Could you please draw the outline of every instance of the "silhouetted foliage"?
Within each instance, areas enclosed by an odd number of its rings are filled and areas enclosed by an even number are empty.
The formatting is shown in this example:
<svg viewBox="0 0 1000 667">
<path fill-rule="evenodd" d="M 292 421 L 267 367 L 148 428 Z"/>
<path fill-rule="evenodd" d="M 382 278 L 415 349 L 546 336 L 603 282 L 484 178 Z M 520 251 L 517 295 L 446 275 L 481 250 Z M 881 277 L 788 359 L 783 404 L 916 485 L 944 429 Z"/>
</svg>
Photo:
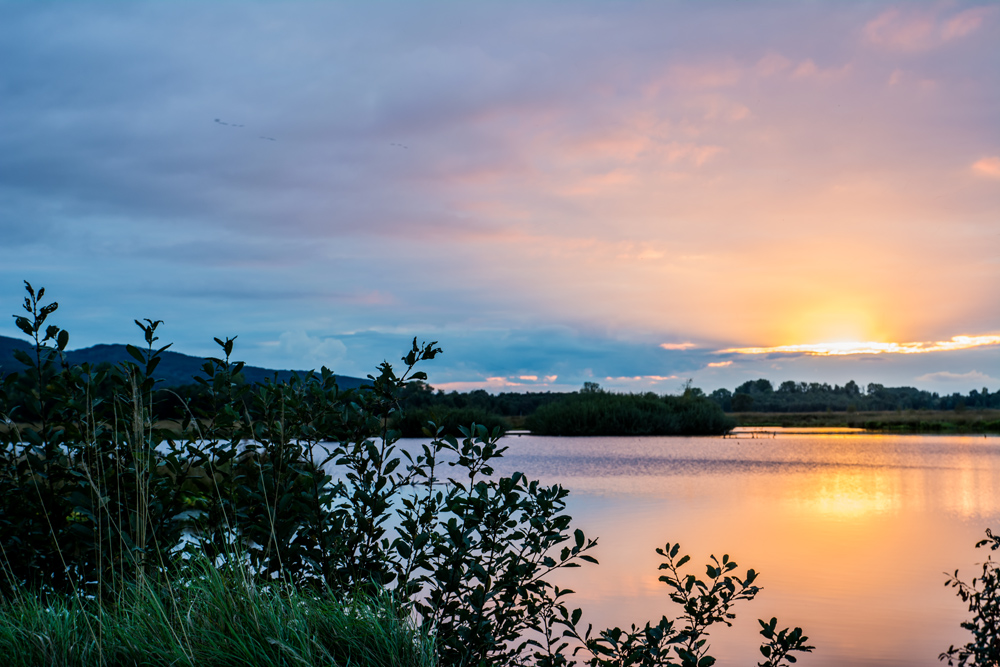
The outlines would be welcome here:
<svg viewBox="0 0 1000 667">
<path fill-rule="evenodd" d="M 154 373 L 169 345 L 158 345 L 160 320 L 135 320 L 143 335 L 143 346 L 126 346 L 130 359 L 111 366 L 69 365 L 64 356 L 69 334 L 46 321 L 58 306 L 26 282 L 25 314 L 15 320 L 32 345 L 15 353 L 24 370 L 7 375 L 2 387 L 9 409 L 0 438 L 0 596 L 5 602 L 33 595 L 43 604 L 88 600 L 113 606 L 131 599 L 126 591 L 150 591 L 169 597 L 172 584 L 195 561 L 235 571 L 260 591 L 278 583 L 297 591 L 348 600 L 392 593 L 424 637 L 431 637 L 441 665 L 572 665 L 571 647 L 588 655 L 583 664 L 711 665 L 705 637 L 710 626 L 729 623 L 731 605 L 755 597 L 755 572 L 737 578 L 732 561 L 711 559 L 706 582 L 678 571 L 687 560 L 668 544 L 665 581 L 684 613 L 635 635 L 624 654 L 620 630 L 580 632 L 581 610 L 566 607 L 569 593 L 547 581 L 552 571 L 597 561 L 589 554 L 597 542 L 570 526 L 564 487 L 543 485 L 519 472 L 496 476 L 492 465 L 505 452 L 501 429 L 470 422 L 449 435 L 444 424 L 428 424 L 429 441 L 402 448 L 394 424 L 403 395 L 427 376 L 414 368 L 441 353 L 435 342 L 413 345 L 402 358 L 402 374 L 385 361 L 363 387 L 342 390 L 330 370 L 250 385 L 239 377 L 245 366 L 232 358 L 236 338 L 215 338 L 221 352 L 203 363 L 194 393 L 174 392 L 170 410 L 184 414 L 176 425 L 161 424 Z M 592 390 L 571 400 L 620 406 L 630 424 L 648 424 L 650 415 L 677 430 L 724 419 L 718 407 L 692 390 L 680 397 L 626 396 Z M 778 631 L 762 621 L 766 664 L 777 666 L 787 651 L 809 651 L 799 629 Z M 233 617 L 234 627 L 251 620 Z"/>
<path fill-rule="evenodd" d="M 474 423 L 483 425 L 491 432 L 497 428 L 502 435 L 510 429 L 506 418 L 478 407 L 451 408 L 438 407 L 429 409 L 409 409 L 396 413 L 390 423 L 391 428 L 399 431 L 402 437 L 427 437 L 433 435 L 435 427 L 440 427 L 443 434 L 457 436 L 461 436 L 461 427 Z"/>
<path fill-rule="evenodd" d="M 1000 664 L 1000 565 L 989 556 L 981 565 L 981 574 L 967 583 L 960 580 L 958 569 L 946 581 L 945 585 L 956 589 L 958 596 L 968 605 L 968 609 L 973 617 L 960 625 L 972 634 L 972 640 L 960 647 L 952 646 L 939 656 L 940 660 L 947 660 L 948 665 L 983 667 L 990 667 Z M 988 528 L 986 532 L 987 538 L 975 544 L 978 549 L 989 544 L 991 552 L 1000 549 L 1000 535 L 995 535 Z"/>
</svg>

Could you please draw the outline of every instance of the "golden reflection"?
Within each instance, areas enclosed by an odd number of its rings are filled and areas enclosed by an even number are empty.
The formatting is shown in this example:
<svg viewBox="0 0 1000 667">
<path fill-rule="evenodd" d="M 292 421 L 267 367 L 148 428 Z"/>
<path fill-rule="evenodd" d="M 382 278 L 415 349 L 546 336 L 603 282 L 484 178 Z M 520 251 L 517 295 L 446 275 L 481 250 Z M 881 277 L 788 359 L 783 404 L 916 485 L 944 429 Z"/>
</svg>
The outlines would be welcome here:
<svg viewBox="0 0 1000 667">
<path fill-rule="evenodd" d="M 981 335 L 975 336 L 961 335 L 946 341 L 897 343 L 891 342 L 844 342 L 786 345 L 766 347 L 731 348 L 722 350 L 718 353 L 726 353 L 752 355 L 771 354 L 803 354 L 813 356 L 834 356 L 868 354 L 919 354 L 961 350 L 978 347 L 1000 345 L 1000 335 Z"/>
<path fill-rule="evenodd" d="M 795 496 L 787 500 L 809 513 L 832 519 L 854 519 L 873 514 L 884 514 L 896 511 L 902 503 L 902 482 L 899 470 L 834 470 L 808 476 L 800 485 Z"/>
</svg>

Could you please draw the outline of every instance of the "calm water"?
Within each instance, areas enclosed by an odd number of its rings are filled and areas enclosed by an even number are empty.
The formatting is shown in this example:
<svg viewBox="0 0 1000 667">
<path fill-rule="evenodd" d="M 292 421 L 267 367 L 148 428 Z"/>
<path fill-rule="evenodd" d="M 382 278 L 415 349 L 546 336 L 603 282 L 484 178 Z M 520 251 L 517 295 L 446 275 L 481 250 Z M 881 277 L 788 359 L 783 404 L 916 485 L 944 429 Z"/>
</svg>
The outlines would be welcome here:
<svg viewBox="0 0 1000 667">
<path fill-rule="evenodd" d="M 952 590 L 944 587 L 945 572 L 959 569 L 966 580 L 988 553 L 973 547 L 988 526 L 1000 530 L 1000 437 L 904 436 L 804 433 L 798 430 L 770 437 L 690 438 L 562 438 L 527 436 L 505 438 L 510 448 L 497 472 L 525 471 L 529 476 L 571 488 L 570 513 L 589 537 L 599 536 L 597 556 L 602 564 L 561 573 L 559 583 L 577 590 L 574 605 L 584 608 L 584 621 L 599 627 L 622 626 L 677 613 L 658 578 L 656 546 L 678 541 L 703 575 L 702 563 L 711 554 L 729 553 L 744 571 L 749 566 L 761 572 L 762 594 L 738 611 L 736 626 L 718 630 L 710 641 L 720 665 L 755 665 L 759 657 L 756 619 L 777 616 L 781 625 L 802 626 L 818 650 L 799 661 L 806 667 L 861 665 L 938 666 L 937 655 L 953 643 L 965 643 L 967 633 L 958 626 L 968 613 Z"/>
</svg>

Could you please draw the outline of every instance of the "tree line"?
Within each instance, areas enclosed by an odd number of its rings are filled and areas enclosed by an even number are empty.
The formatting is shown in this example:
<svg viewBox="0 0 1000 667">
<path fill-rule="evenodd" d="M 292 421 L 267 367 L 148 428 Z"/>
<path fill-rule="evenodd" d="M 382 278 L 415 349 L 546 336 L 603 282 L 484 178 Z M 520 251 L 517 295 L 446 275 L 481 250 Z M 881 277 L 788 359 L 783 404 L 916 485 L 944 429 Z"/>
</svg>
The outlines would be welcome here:
<svg viewBox="0 0 1000 667">
<path fill-rule="evenodd" d="M 852 380 L 843 385 L 813 382 L 784 381 L 775 388 L 770 380 L 761 378 L 745 382 L 731 391 L 722 387 L 708 394 L 708 398 L 716 403 L 726 412 L 800 412 L 845 411 L 939 410 L 1000 409 L 1000 390 L 991 393 L 985 386 L 982 390 L 972 390 L 967 394 L 956 393 L 944 395 L 911 387 L 888 387 L 874 382 L 862 387 Z"/>
</svg>

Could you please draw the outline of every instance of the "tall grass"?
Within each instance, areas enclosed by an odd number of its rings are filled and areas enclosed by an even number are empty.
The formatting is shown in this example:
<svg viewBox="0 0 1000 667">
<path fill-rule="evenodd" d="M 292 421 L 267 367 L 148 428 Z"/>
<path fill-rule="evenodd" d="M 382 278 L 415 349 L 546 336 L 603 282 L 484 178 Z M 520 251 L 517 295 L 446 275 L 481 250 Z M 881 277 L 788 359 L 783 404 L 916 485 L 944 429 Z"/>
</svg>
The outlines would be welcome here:
<svg viewBox="0 0 1000 667">
<path fill-rule="evenodd" d="M 433 640 L 418 633 L 412 620 L 388 593 L 375 597 L 359 595 L 346 602 L 321 594 L 305 594 L 284 583 L 260 584 L 236 569 L 219 568 L 200 559 L 189 564 L 184 575 L 166 581 L 132 584 L 122 589 L 116 602 L 58 596 L 46 602 L 30 594 L 0 600 L 0 655 L 5 656 L 5 667 L 37 666 L 102 667 L 106 665 L 193 666 L 205 667 L 240 665 L 255 667 L 334 665 L 423 667 L 435 664 Z"/>
</svg>

